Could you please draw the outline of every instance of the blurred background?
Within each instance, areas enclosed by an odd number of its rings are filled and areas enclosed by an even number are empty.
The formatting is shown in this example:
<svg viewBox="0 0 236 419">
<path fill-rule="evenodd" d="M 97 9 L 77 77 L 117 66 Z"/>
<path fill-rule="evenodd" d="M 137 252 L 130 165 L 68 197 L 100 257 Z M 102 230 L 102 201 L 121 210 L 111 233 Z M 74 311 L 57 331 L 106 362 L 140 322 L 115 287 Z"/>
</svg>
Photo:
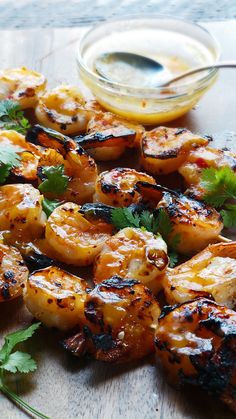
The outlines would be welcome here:
<svg viewBox="0 0 236 419">
<path fill-rule="evenodd" d="M 90 24 L 101 21 L 110 17 L 120 16 L 137 13 L 141 14 L 148 13 L 166 14 L 196 21 L 223 20 L 236 18 L 236 0 L 16 0 L 0 0 L 0 29 L 50 27 L 73 27 Z"/>
</svg>

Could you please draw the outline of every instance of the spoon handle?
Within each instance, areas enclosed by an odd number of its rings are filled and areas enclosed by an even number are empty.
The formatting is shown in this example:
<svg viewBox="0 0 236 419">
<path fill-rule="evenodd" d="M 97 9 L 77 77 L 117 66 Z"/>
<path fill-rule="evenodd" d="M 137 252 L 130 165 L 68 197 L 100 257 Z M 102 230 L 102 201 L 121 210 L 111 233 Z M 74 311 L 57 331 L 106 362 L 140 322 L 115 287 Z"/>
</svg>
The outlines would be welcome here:
<svg viewBox="0 0 236 419">
<path fill-rule="evenodd" d="M 226 68 L 236 68 L 236 61 L 224 61 L 226 62 L 221 62 L 211 65 L 210 65 L 199 67 L 196 68 L 181 74 L 180 75 L 173 78 L 167 82 L 162 84 L 162 87 L 166 87 L 175 82 L 187 77 L 195 74 L 209 69 Z"/>
</svg>

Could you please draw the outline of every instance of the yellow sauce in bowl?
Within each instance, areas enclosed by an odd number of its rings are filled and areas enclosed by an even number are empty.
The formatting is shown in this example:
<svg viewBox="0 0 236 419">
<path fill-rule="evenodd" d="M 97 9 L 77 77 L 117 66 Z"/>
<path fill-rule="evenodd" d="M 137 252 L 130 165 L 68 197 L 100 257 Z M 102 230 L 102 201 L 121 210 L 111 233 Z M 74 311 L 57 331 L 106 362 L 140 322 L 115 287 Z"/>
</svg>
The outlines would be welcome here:
<svg viewBox="0 0 236 419">
<path fill-rule="evenodd" d="M 132 68 L 115 66 L 111 61 L 111 71 L 116 75 L 115 79 L 120 78 L 119 83 L 106 80 L 96 73 L 95 64 L 97 57 L 104 53 L 117 52 L 128 52 L 144 56 L 157 61 L 165 67 L 165 72 L 160 74 L 160 78 L 166 79 L 198 66 L 214 63 L 218 57 L 217 45 L 209 33 L 197 25 L 179 20 L 178 19 L 148 18 L 135 18 L 104 23 L 87 34 L 82 42 L 78 63 L 80 74 L 83 80 L 103 107 L 124 117 L 146 124 L 157 124 L 173 120 L 188 112 L 198 101 L 202 95 L 216 80 L 216 71 L 209 72 L 196 76 L 191 77 L 169 89 L 155 87 L 151 88 L 143 84 L 142 75 L 137 72 L 132 75 Z"/>
</svg>

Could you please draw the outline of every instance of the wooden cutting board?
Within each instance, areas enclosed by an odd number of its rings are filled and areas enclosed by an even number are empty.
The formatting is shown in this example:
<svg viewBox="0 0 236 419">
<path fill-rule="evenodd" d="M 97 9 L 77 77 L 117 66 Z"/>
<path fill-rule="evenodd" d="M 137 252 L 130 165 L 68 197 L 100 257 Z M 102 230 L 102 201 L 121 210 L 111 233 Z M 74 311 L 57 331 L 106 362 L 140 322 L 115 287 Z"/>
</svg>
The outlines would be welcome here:
<svg viewBox="0 0 236 419">
<path fill-rule="evenodd" d="M 152 360 L 147 360 L 129 365 L 112 366 L 85 360 L 78 360 L 65 353 L 58 343 L 59 337 L 55 331 L 41 330 L 34 338 L 25 345 L 25 349 L 31 353 L 38 362 L 38 370 L 29 377 L 11 376 L 9 385 L 29 403 L 53 419 L 70 419 L 74 418 L 97 419 L 209 419 L 229 419 L 235 416 L 216 400 L 193 388 L 179 392 L 171 388 Z M 0 68 L 19 66 L 24 65 L 41 72 L 47 76 L 50 87 L 65 82 L 79 84 L 75 60 L 76 43 L 86 28 L 79 29 L 63 29 L 0 31 Z M 172 123 L 171 126 L 186 127 L 196 132 L 214 135 L 217 146 L 229 146 L 236 151 L 236 70 L 223 70 L 217 83 L 202 100 L 199 105 L 186 116 Z M 23 306 L 21 300 L 0 305 L 0 338 L 10 331 L 27 325 L 32 318 Z M 222 58 L 236 60 L 236 20 L 204 24 L 216 37 L 221 44 L 223 53 Z M 0 395 L 0 419 L 25 418 L 25 414 L 20 412 L 12 403 Z"/>
</svg>

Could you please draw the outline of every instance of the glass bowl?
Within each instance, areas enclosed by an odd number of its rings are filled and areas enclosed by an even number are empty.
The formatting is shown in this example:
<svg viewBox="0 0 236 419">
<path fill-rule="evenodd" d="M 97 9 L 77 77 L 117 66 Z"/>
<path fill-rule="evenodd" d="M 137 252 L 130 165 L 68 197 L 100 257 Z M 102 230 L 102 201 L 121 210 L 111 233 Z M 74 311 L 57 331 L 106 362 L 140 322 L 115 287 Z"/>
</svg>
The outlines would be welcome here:
<svg viewBox="0 0 236 419">
<path fill-rule="evenodd" d="M 121 19 L 112 19 L 94 27 L 85 34 L 80 41 L 77 50 L 77 61 L 79 73 L 82 80 L 91 91 L 99 103 L 106 109 L 124 117 L 145 124 L 158 124 L 173 120 L 181 116 L 193 108 L 205 92 L 210 88 L 217 78 L 217 69 L 212 69 L 185 79 L 168 88 L 130 86 L 105 79 L 97 73 L 94 67 L 94 62 L 97 56 L 104 52 L 121 51 L 130 52 L 147 56 L 165 64 L 166 59 L 179 68 L 175 74 L 202 65 L 212 64 L 219 60 L 220 52 L 218 43 L 208 31 L 199 25 L 179 19 L 160 16 L 128 16 Z"/>
</svg>

